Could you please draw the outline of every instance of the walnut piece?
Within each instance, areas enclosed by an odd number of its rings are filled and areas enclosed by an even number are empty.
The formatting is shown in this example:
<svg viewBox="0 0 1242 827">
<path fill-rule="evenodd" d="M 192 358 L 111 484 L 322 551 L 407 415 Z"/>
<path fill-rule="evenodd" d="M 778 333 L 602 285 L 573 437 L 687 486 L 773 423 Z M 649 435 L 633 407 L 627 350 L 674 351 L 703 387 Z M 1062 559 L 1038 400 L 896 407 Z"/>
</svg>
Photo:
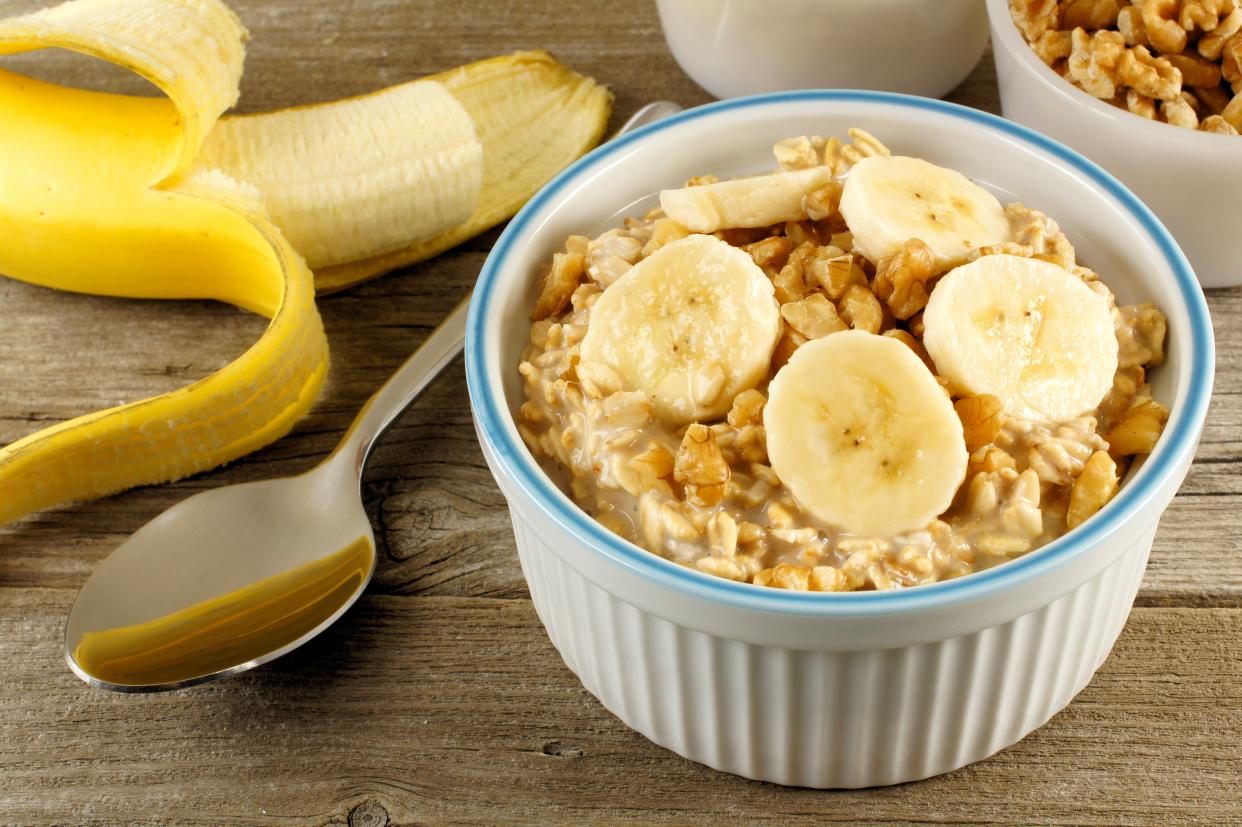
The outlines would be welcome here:
<svg viewBox="0 0 1242 827">
<path fill-rule="evenodd" d="M 1186 48 L 1188 37 L 1187 31 L 1178 20 L 1182 0 L 1142 0 L 1142 19 L 1150 42 L 1155 49 L 1163 54 L 1179 54 Z"/>
<path fill-rule="evenodd" d="M 838 313 L 851 329 L 860 330 L 875 334 L 879 333 L 883 325 L 884 313 L 880 302 L 873 292 L 864 286 L 852 285 L 845 290 L 838 304 Z"/>
<path fill-rule="evenodd" d="M 962 424 L 967 450 L 973 452 L 994 442 L 999 435 L 1003 424 L 1002 405 L 998 397 L 988 394 L 964 397 L 955 402 L 953 406 Z"/>
<path fill-rule="evenodd" d="M 1110 99 L 1115 96 L 1119 82 L 1119 68 L 1125 56 L 1131 54 L 1126 49 L 1124 37 L 1118 32 L 1105 30 L 1088 34 L 1085 29 L 1077 28 L 1072 31 L 1072 50 L 1068 63 L 1069 76 L 1083 90 L 1101 99 Z"/>
<path fill-rule="evenodd" d="M 673 478 L 685 487 L 687 500 L 696 505 L 708 507 L 715 505 L 723 498 L 730 475 L 730 469 L 723 457 L 714 435 L 708 427 L 699 423 L 692 423 L 687 429 L 675 458 Z"/>
<path fill-rule="evenodd" d="M 1170 100 L 1179 95 L 1182 84 L 1181 72 L 1164 57 L 1154 57 L 1146 47 L 1139 46 L 1126 51 L 1119 62 L 1117 69 L 1119 79 L 1124 84 L 1147 96 L 1163 100 Z"/>
<path fill-rule="evenodd" d="M 780 307 L 781 316 L 792 329 L 809 340 L 818 339 L 833 333 L 849 329 L 848 324 L 840 318 L 836 308 L 823 293 L 815 292 L 798 301 L 785 304 Z"/>
<path fill-rule="evenodd" d="M 1106 451 L 1095 451 L 1083 466 L 1083 470 L 1071 488 L 1066 518 L 1067 528 L 1072 529 L 1084 522 L 1098 511 L 1117 493 L 1119 482 L 1116 463 Z"/>
<path fill-rule="evenodd" d="M 874 288 L 876 296 L 887 304 L 896 319 L 906 320 L 926 307 L 930 293 L 927 284 L 934 274 L 935 255 L 929 246 L 920 239 L 908 239 L 898 251 L 883 259 L 877 264 Z"/>
<path fill-rule="evenodd" d="M 1118 422 L 1104 436 L 1112 455 L 1118 457 L 1150 453 L 1154 449 L 1168 416 L 1168 412 L 1158 403 L 1148 397 L 1138 397 Z"/>
<path fill-rule="evenodd" d="M 555 253 L 552 264 L 542 283 L 541 291 L 530 317 L 533 322 L 560 315 L 568 305 L 584 274 L 585 257 L 578 253 Z"/>
</svg>

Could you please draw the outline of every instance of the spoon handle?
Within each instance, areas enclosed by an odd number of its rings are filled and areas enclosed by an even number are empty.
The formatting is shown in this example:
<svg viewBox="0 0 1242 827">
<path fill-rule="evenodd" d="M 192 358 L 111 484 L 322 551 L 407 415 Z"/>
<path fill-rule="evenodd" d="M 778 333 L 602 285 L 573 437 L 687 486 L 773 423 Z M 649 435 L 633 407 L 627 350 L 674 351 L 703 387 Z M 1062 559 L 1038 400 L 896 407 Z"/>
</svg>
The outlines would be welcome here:
<svg viewBox="0 0 1242 827">
<path fill-rule="evenodd" d="M 469 300 L 464 298 L 413 354 L 364 405 L 334 453 L 332 458 L 348 456 L 352 471 L 360 476 L 372 448 L 383 433 L 463 349 Z M 641 107 L 625 122 L 609 140 L 680 111 L 680 105 L 667 101 L 656 101 Z"/>
<path fill-rule="evenodd" d="M 353 472 L 360 475 L 372 448 L 381 435 L 424 391 L 463 350 L 470 297 L 466 296 L 446 317 L 407 360 L 363 406 L 335 451 L 333 456 L 348 455 Z"/>
</svg>

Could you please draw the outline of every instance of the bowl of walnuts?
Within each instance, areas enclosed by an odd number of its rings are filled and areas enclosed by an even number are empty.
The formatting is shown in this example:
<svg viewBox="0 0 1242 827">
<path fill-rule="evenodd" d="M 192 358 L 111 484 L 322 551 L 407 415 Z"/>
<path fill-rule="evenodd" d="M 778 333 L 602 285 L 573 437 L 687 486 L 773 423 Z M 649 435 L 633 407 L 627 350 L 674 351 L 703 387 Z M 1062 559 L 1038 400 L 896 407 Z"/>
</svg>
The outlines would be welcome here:
<svg viewBox="0 0 1242 827">
<path fill-rule="evenodd" d="M 1242 235 L 1236 232 L 1242 213 L 1242 38 L 1242 0 L 987 0 L 1003 114 L 1079 150 L 1118 177 L 1151 207 L 1175 235 L 1205 287 L 1242 285 Z"/>
</svg>

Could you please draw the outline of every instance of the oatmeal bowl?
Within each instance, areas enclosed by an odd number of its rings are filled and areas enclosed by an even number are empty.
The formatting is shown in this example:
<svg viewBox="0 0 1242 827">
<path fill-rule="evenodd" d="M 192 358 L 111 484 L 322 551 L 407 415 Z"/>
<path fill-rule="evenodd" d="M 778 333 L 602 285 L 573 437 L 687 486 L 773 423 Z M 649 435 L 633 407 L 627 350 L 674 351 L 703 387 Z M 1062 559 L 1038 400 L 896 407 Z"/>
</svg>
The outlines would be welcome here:
<svg viewBox="0 0 1242 827">
<path fill-rule="evenodd" d="M 1160 517 L 1190 465 L 1206 411 L 1215 364 L 1210 319 L 1195 275 L 1166 230 L 1132 194 L 1091 162 L 1022 126 L 939 101 L 872 92 L 802 91 L 725 101 L 682 113 L 606 144 L 565 171 L 521 211 L 496 243 L 476 286 L 467 332 L 466 367 L 473 414 L 484 456 L 509 504 L 519 556 L 537 613 L 568 666 L 609 711 L 656 743 L 717 769 L 785 785 L 862 788 L 929 777 L 986 757 L 1024 737 L 1069 703 L 1105 659 L 1129 614 Z"/>
<path fill-rule="evenodd" d="M 1039 131 L 1085 154 L 1129 186 L 1172 231 L 1205 287 L 1242 285 L 1242 237 L 1235 230 L 1242 215 L 1242 46 L 1242 0 L 987 0 L 1002 109 L 1006 117 Z"/>
</svg>

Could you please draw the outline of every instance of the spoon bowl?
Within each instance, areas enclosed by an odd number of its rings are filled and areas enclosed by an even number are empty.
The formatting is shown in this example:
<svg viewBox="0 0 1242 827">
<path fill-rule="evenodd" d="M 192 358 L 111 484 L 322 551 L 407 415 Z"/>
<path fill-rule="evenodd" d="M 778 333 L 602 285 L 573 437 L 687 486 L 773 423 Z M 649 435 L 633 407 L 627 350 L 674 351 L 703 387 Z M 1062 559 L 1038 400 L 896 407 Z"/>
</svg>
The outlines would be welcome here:
<svg viewBox="0 0 1242 827">
<path fill-rule="evenodd" d="M 213 489 L 190 497 L 149 522 L 107 558 L 85 585 L 71 613 L 66 631 L 66 651 L 70 667 L 88 683 L 116 690 L 178 688 L 247 669 L 278 657 L 318 633 L 343 613 L 361 595 L 375 568 L 375 543 L 370 523 L 358 495 L 350 496 L 350 471 L 340 452 L 314 470 L 298 476 Z"/>
</svg>

